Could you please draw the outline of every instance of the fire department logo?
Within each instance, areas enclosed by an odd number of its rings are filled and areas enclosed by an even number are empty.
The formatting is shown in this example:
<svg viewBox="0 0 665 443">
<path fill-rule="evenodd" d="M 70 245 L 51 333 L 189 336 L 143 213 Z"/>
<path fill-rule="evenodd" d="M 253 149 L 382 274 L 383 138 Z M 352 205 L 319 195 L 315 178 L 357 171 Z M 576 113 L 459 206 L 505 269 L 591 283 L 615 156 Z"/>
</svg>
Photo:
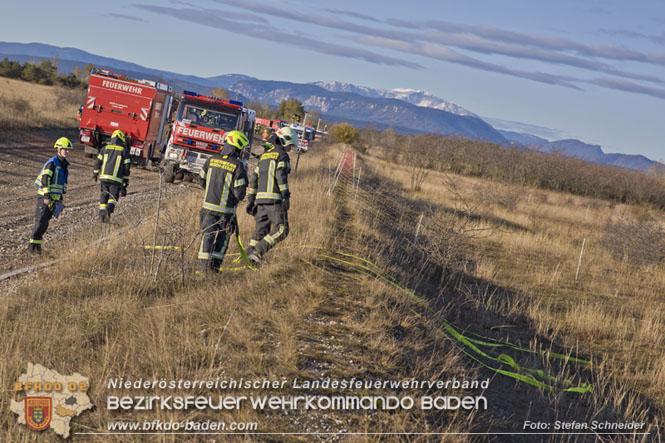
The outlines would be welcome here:
<svg viewBox="0 0 665 443">
<path fill-rule="evenodd" d="M 28 363 L 27 371 L 21 375 L 14 384 L 14 391 L 25 395 L 19 402 L 11 399 L 10 410 L 17 415 L 18 423 L 27 425 L 31 430 L 38 431 L 51 430 L 63 438 L 67 438 L 70 434 L 70 424 L 72 420 L 86 410 L 91 409 L 93 406 L 87 394 L 89 387 L 89 379 L 77 373 L 70 375 L 64 375 L 38 364 Z"/>
<path fill-rule="evenodd" d="M 26 397 L 24 401 L 25 405 L 25 416 L 27 427 L 36 431 L 42 431 L 48 428 L 51 422 L 52 414 L 52 397 Z"/>
</svg>

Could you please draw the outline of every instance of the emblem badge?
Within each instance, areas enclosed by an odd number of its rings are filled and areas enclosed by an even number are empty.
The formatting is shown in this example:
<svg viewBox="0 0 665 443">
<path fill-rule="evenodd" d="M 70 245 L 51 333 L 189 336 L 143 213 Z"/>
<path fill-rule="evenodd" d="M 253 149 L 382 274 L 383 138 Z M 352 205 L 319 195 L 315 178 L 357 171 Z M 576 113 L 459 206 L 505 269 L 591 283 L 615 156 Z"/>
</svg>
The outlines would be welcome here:
<svg viewBox="0 0 665 443">
<path fill-rule="evenodd" d="M 25 417 L 26 423 L 31 430 L 40 431 L 47 429 L 51 423 L 52 415 L 52 397 L 25 397 Z"/>
</svg>

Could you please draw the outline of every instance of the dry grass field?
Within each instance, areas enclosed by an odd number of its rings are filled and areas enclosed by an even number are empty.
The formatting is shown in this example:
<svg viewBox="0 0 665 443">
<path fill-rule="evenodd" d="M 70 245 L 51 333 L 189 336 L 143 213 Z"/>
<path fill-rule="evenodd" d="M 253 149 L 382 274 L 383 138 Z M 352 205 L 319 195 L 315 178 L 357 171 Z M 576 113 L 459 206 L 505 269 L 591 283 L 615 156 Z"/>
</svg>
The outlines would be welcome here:
<svg viewBox="0 0 665 443">
<path fill-rule="evenodd" d="M 411 249 L 424 251 L 422 256 L 444 264 L 449 272 L 443 283 L 450 288 L 437 296 L 458 300 L 501 317 L 506 337 L 516 328 L 527 326 L 534 334 L 533 346 L 554 343 L 592 360 L 594 384 L 593 401 L 598 407 L 607 406 L 629 419 L 648 420 L 661 429 L 665 416 L 665 262 L 665 218 L 663 213 L 643 206 L 616 205 L 605 201 L 485 181 L 480 179 L 428 171 L 420 190 L 411 190 L 414 171 L 391 164 L 374 157 L 368 157 L 366 167 L 371 170 L 386 171 L 406 198 L 390 222 L 415 236 L 418 229 L 422 238 L 420 247 L 413 238 L 409 242 Z M 368 209 L 367 237 L 376 236 L 378 214 Z M 377 198 L 377 189 L 370 188 L 362 200 Z M 422 275 L 409 277 L 416 288 L 425 279 Z M 445 245 L 438 245 L 443 233 Z M 483 323 L 483 317 L 473 321 Z"/>
<path fill-rule="evenodd" d="M 374 432 L 469 431 L 474 414 L 440 414 L 429 411 L 370 411 L 256 411 L 249 408 L 230 412 L 110 412 L 105 406 L 108 395 L 137 395 L 136 390 L 109 389 L 108 378 L 188 380 L 213 380 L 217 378 L 290 380 L 320 380 L 326 378 L 394 379 L 473 378 L 473 372 L 460 363 L 460 356 L 431 321 L 425 321 L 411 312 L 411 302 L 383 284 L 359 285 L 358 277 L 322 257 L 355 245 L 346 235 L 351 229 L 351 220 L 339 221 L 345 202 L 343 177 L 335 194 L 328 196 L 328 173 L 320 167 L 339 154 L 336 150 L 311 153 L 301 159 L 297 174 L 292 179 L 293 202 L 290 214 L 291 232 L 287 241 L 271 252 L 269 261 L 257 271 L 242 269 L 205 277 L 194 275 L 201 190 L 193 186 L 189 195 L 161 202 L 158 222 L 155 217 L 157 203 L 100 229 L 50 244 L 50 250 L 63 249 L 53 257 L 65 261 L 24 279 L 15 291 L 4 295 L 0 309 L 0 329 L 6 337 L 0 349 L 0 380 L 15 380 L 32 361 L 65 373 L 79 372 L 91 378 L 90 395 L 96 409 L 73 421 L 72 433 L 106 432 L 108 422 L 175 419 L 258 422 L 260 432 Z M 36 436 L 18 423 L 12 413 L 0 417 L 3 439 L 31 441 Z M 279 390 L 237 390 L 233 394 L 331 394 L 335 391 L 320 389 L 296 390 L 287 388 Z M 247 244 L 254 222 L 240 210 L 241 237 Z M 238 250 L 232 243 L 226 263 L 231 269 Z M 94 241 L 120 230 L 120 234 L 96 245 Z M 8 411 L 9 397 L 0 398 L 0 409 Z M 166 395 L 191 394 L 188 390 L 166 391 Z M 157 250 L 143 248 L 154 245 L 177 247 Z M 227 393 L 202 390 L 197 395 Z M 306 442 L 312 437 L 293 437 Z"/>
<path fill-rule="evenodd" d="M 95 407 L 71 421 L 74 441 L 214 441 L 232 439 L 239 441 L 545 441 L 662 441 L 665 416 L 664 323 L 665 291 L 663 214 L 655 210 L 395 165 L 373 155 L 360 155 L 335 179 L 335 166 L 346 147 L 322 144 L 301 158 L 298 171 L 291 175 L 290 234 L 256 271 L 244 266 L 233 239 L 221 274 L 195 275 L 201 188 L 182 183 L 178 193 L 162 191 L 162 197 L 114 216 L 113 223 L 48 240 L 48 258 L 59 262 L 0 286 L 0 376 L 6 393 L 0 397 L 0 441 L 59 441 L 54 432 L 35 433 L 18 424 L 9 402 L 22 396 L 10 388 L 30 363 L 38 363 L 62 374 L 79 373 L 91 379 L 88 394 Z M 244 407 L 237 410 L 110 410 L 106 403 L 111 395 L 390 395 L 420 397 L 427 395 L 483 395 L 489 408 L 481 410 L 265 410 Z M 108 434 L 110 424 L 155 420 L 244 422 L 257 424 L 256 434 L 216 435 L 162 435 Z M 491 380 L 487 389 L 359 388 L 294 387 L 293 382 L 326 380 Z M 270 380 L 287 383 L 282 388 L 194 389 L 127 389 L 110 386 L 109 380 L 121 377 L 126 380 Z M 601 431 L 552 435 L 519 435 L 527 422 L 639 422 L 650 434 L 609 435 Z M 77 104 L 68 111 L 40 114 L 42 126 L 72 126 Z M 247 245 L 254 224 L 241 203 L 238 213 L 241 240 Z M 28 103 L 58 103 L 58 92 L 52 88 Z M 16 97 L 20 86 L 2 89 L 2 106 Z M 25 116 L 0 128 L 22 128 L 28 125 Z M 38 94 L 41 86 L 27 85 Z"/>
<path fill-rule="evenodd" d="M 13 79 L 0 78 L 0 131 L 33 128 L 70 128 L 77 125 L 76 112 L 85 99 L 86 91 L 79 89 L 69 89 L 60 87 L 44 86 Z"/>
</svg>

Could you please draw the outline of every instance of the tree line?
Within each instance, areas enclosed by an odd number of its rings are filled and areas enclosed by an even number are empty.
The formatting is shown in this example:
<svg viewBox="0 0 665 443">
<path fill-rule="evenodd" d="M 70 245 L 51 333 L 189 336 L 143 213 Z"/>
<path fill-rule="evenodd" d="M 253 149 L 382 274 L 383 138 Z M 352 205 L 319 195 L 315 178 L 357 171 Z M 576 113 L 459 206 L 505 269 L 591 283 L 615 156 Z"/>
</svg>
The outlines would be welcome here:
<svg viewBox="0 0 665 443">
<path fill-rule="evenodd" d="M 604 199 L 621 203 L 640 204 L 649 204 L 661 210 L 665 209 L 665 181 L 663 168 L 648 173 L 606 165 L 590 164 L 580 159 L 556 154 L 548 154 L 522 148 L 506 147 L 491 143 L 435 134 L 426 134 L 415 136 L 401 135 L 390 129 L 383 131 L 368 128 L 358 129 L 342 124 L 331 129 L 332 139 L 349 142 L 362 152 L 378 146 L 387 160 L 404 164 L 415 172 L 427 169 L 486 178 L 518 185 L 539 187 L 545 189 Z"/>
<path fill-rule="evenodd" d="M 6 56 L 0 63 L 0 77 L 4 77 L 23 80 L 23 81 L 50 86 L 57 85 L 70 88 L 77 88 L 86 89 L 88 85 L 88 81 L 92 65 L 90 64 L 84 69 L 77 67 L 70 74 L 59 74 L 57 67 L 57 60 L 41 60 L 37 63 L 26 62 L 22 64 L 17 61 L 10 61 Z"/>
</svg>

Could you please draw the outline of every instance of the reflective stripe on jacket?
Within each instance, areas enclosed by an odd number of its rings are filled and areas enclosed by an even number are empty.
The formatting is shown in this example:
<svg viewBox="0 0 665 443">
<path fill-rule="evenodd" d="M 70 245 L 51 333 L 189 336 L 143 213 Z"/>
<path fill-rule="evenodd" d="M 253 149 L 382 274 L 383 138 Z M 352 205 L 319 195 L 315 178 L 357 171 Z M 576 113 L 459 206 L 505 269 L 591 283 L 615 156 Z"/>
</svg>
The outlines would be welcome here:
<svg viewBox="0 0 665 443">
<path fill-rule="evenodd" d="M 202 206 L 203 209 L 226 214 L 234 214 L 237 204 L 245 197 L 247 186 L 247 175 L 241 161 L 236 158 L 225 155 L 218 155 L 208 159 L 200 171 L 200 180 L 205 187 L 205 194 Z"/>
<path fill-rule="evenodd" d="M 265 204 L 281 202 L 284 199 L 289 198 L 290 194 L 288 183 L 288 175 L 291 169 L 290 159 L 287 153 L 283 150 L 281 146 L 276 145 L 270 147 L 266 152 L 261 155 L 258 164 L 250 178 L 249 194 L 255 196 L 257 204 Z"/>
<path fill-rule="evenodd" d="M 126 149 L 120 145 L 108 144 L 101 149 L 94 166 L 94 173 L 99 175 L 99 179 L 105 181 L 110 181 L 122 184 L 128 181 L 131 159 Z"/>
<path fill-rule="evenodd" d="M 59 200 L 62 195 L 66 193 L 67 189 L 68 171 L 68 166 L 69 164 L 66 159 L 59 159 L 56 155 L 46 162 L 39 174 L 34 183 L 38 190 L 38 194 L 48 197 L 57 196 Z"/>
</svg>

